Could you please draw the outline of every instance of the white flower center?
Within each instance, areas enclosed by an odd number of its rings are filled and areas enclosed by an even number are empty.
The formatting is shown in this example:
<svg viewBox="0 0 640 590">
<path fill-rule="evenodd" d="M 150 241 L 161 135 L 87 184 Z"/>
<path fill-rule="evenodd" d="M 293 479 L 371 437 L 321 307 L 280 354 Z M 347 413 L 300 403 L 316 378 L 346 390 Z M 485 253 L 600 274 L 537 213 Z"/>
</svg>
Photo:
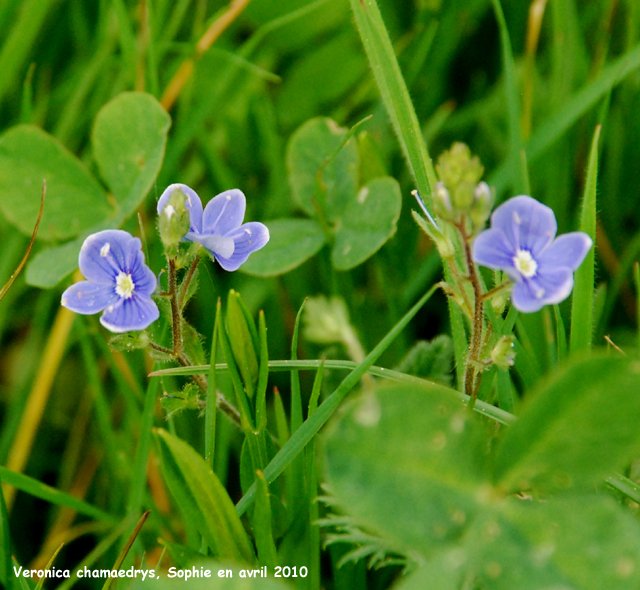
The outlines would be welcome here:
<svg viewBox="0 0 640 590">
<path fill-rule="evenodd" d="M 514 264 L 516 268 L 524 277 L 529 278 L 536 275 L 538 266 L 537 262 L 532 257 L 530 251 L 519 249 L 513 259 Z"/>
<path fill-rule="evenodd" d="M 116 278 L 116 293 L 121 297 L 125 299 L 131 298 L 134 290 L 135 286 L 130 273 L 126 273 L 121 271 Z"/>
</svg>

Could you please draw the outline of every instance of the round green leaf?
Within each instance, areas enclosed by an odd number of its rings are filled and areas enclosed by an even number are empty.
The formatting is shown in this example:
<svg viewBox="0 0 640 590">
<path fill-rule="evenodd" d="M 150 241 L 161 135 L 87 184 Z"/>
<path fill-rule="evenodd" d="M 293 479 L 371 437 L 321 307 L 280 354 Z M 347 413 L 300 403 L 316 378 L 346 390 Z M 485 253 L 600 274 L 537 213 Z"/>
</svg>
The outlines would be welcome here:
<svg viewBox="0 0 640 590">
<path fill-rule="evenodd" d="M 43 179 L 47 184 L 46 199 L 38 236 L 41 240 L 62 240 L 74 237 L 112 214 L 105 192 L 80 161 L 54 138 L 39 128 L 31 125 L 21 125 L 12 128 L 0 137 L 0 208 L 10 222 L 27 235 L 31 235 L 39 212 Z"/>
<path fill-rule="evenodd" d="M 457 540 L 479 511 L 479 500 L 487 487 L 485 445 L 481 427 L 449 389 L 435 385 L 430 387 L 395 385 L 364 396 L 348 415 L 334 425 L 326 443 L 327 460 L 330 488 L 342 510 L 358 524 L 385 538 L 399 543 L 404 547 L 425 553 Z"/>
<path fill-rule="evenodd" d="M 291 137 L 287 151 L 287 163 L 293 195 L 301 208 L 310 215 L 315 215 L 314 197 L 323 211 L 326 218 L 330 221 L 334 221 L 344 209 L 345 204 L 355 196 L 358 186 L 359 157 L 356 142 L 351 138 L 332 160 L 328 161 L 342 142 L 347 130 L 338 126 L 334 121 L 328 118 L 314 118 L 303 124 Z M 322 180 L 324 190 L 316 196 L 316 186 L 320 169 L 323 168 Z"/>
<path fill-rule="evenodd" d="M 163 161 L 167 136 L 171 121 L 170 117 L 153 96 L 139 92 L 127 92 L 119 95 L 104 106 L 97 115 L 94 126 L 92 136 L 94 155 L 102 175 L 119 204 L 125 216 L 131 214 L 142 201 L 155 181 Z"/>
<path fill-rule="evenodd" d="M 325 242 L 325 236 L 319 224 L 311 220 L 295 219 L 282 219 L 267 222 L 270 234 L 270 240 L 264 248 L 252 254 L 248 260 L 241 268 L 247 274 L 264 277 L 281 275 L 299 266 L 318 252 Z"/>
<path fill-rule="evenodd" d="M 470 567 L 475 570 L 478 586 L 488 590 L 540 590 L 544 589 L 601 590 L 636 590 L 640 585 L 640 528 L 635 517 L 606 496 L 568 496 L 538 502 L 509 499 L 484 512 L 466 536 Z"/>
<path fill-rule="evenodd" d="M 594 356 L 577 360 L 557 372 L 524 407 L 521 417 L 507 432 L 497 451 L 494 470 L 496 482 L 503 488 L 513 490 L 532 487 L 548 491 L 572 487 L 591 489 L 601 478 L 622 467 L 640 451 L 640 396 L 633 393 L 640 391 L 640 362 L 630 357 L 615 356 Z"/>
<path fill-rule="evenodd" d="M 396 225 L 400 215 L 402 198 L 399 185 L 395 179 L 388 177 L 384 177 L 373 180 L 360 190 L 356 197 L 350 200 L 336 227 L 335 243 L 332 254 L 332 261 L 335 268 L 339 270 L 348 270 L 362 263 L 375 253 L 396 232 Z"/>
</svg>

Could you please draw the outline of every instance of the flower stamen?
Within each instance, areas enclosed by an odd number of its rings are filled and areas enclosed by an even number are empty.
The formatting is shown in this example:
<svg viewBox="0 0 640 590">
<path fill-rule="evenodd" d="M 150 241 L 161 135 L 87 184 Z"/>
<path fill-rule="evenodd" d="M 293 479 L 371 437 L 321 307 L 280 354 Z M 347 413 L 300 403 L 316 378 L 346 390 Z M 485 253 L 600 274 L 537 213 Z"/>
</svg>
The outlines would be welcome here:
<svg viewBox="0 0 640 590">
<path fill-rule="evenodd" d="M 513 257 L 513 261 L 516 268 L 525 278 L 531 278 L 537 274 L 538 263 L 533 258 L 530 252 L 526 250 L 518 249 L 516 256 Z"/>
<path fill-rule="evenodd" d="M 125 299 L 131 298 L 135 289 L 135 285 L 132 278 L 130 273 L 126 273 L 122 271 L 116 276 L 116 285 L 115 290 L 117 294 L 121 297 Z"/>
</svg>

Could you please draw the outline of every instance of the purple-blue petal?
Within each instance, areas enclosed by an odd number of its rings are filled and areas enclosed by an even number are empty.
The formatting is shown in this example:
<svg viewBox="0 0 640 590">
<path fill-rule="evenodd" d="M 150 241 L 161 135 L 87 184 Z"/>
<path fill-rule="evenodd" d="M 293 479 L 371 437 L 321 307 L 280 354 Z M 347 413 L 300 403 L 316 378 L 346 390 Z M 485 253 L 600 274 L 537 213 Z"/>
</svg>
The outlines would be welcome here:
<svg viewBox="0 0 640 590">
<path fill-rule="evenodd" d="M 592 240 L 585 232 L 571 232 L 560 236 L 551 244 L 541 252 L 538 258 L 538 262 L 542 270 L 549 268 L 555 268 L 564 267 L 574 271 L 580 266 L 593 244 Z"/>
<path fill-rule="evenodd" d="M 531 313 L 539 310 L 546 305 L 559 303 L 568 297 L 571 292 L 574 283 L 572 270 L 568 268 L 553 268 L 537 274 L 533 277 L 524 279 L 515 285 L 512 294 L 512 303 L 517 310 L 526 313 Z"/>
<path fill-rule="evenodd" d="M 186 240 L 199 243 L 214 257 L 220 257 L 228 258 L 232 256 L 235 250 L 235 243 L 233 237 L 222 236 L 214 234 L 200 234 L 192 232 L 188 232 L 185 237 Z"/>
<path fill-rule="evenodd" d="M 85 278 L 93 282 L 101 284 L 113 284 L 118 273 L 126 267 L 129 254 L 130 242 L 135 239 L 127 232 L 120 230 L 105 230 L 89 236 L 84 242 L 79 253 L 79 268 Z"/>
<path fill-rule="evenodd" d="M 246 209 L 246 199 L 244 194 L 238 189 L 232 189 L 224 192 L 213 198 L 205 207 L 203 216 L 202 233 L 208 234 L 225 235 L 234 230 L 240 227 L 243 221 Z"/>
<path fill-rule="evenodd" d="M 87 315 L 99 312 L 118 301 L 119 297 L 116 293 L 114 286 L 87 281 L 81 281 L 74 284 L 64 291 L 61 298 L 61 305 L 69 309 L 74 312 Z"/>
<path fill-rule="evenodd" d="M 157 207 L 157 211 L 160 216 L 168 202 L 170 197 L 175 190 L 180 190 L 187 198 L 185 204 L 190 213 L 191 231 L 198 232 L 202 232 L 202 223 L 203 209 L 201 200 L 195 191 L 186 185 L 178 183 L 174 183 L 167 187 L 158 201 Z"/>
<path fill-rule="evenodd" d="M 101 324 L 110 331 L 116 333 L 121 333 L 129 331 L 145 329 L 159 317 L 159 311 L 155 302 L 149 297 L 135 293 L 135 290 L 133 296 L 127 299 L 120 298 L 116 303 L 107 307 L 100 319 Z"/>
<path fill-rule="evenodd" d="M 553 210 L 529 196 L 521 195 L 510 199 L 498 207 L 491 216 L 491 228 L 501 230 L 515 251 L 521 249 L 529 251 L 535 260 L 542 250 L 551 243 L 557 232 L 557 224 Z"/>
<path fill-rule="evenodd" d="M 516 254 L 515 250 L 502 231 L 498 229 L 489 229 L 481 232 L 475 239 L 472 245 L 472 258 L 478 264 L 496 270 L 503 270 L 509 274 L 515 280 L 519 275 L 514 266 L 513 260 Z"/>
<path fill-rule="evenodd" d="M 264 247 L 269 240 L 269 230 L 265 225 L 259 222 L 250 222 L 243 225 L 227 235 L 227 237 L 233 237 L 235 244 L 235 249 L 232 256 L 227 258 L 216 256 L 216 259 L 222 268 L 228 271 L 235 271 L 247 260 L 250 254 Z"/>
</svg>

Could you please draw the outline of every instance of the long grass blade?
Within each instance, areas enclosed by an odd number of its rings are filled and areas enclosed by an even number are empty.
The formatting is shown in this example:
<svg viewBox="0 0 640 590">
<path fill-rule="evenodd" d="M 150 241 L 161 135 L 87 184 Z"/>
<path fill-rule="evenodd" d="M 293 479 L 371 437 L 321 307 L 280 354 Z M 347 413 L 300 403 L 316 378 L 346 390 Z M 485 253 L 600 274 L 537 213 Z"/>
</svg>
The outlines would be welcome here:
<svg viewBox="0 0 640 590">
<path fill-rule="evenodd" d="M 593 137 L 588 166 L 581 213 L 580 229 L 589 235 L 594 245 L 590 250 L 586 258 L 575 274 L 575 284 L 572 299 L 572 307 L 570 345 L 570 349 L 572 353 L 590 348 L 593 331 L 594 268 L 595 262 L 596 218 L 596 193 L 598 169 L 598 144 L 601 128 L 598 124 Z"/>
<path fill-rule="evenodd" d="M 391 42 L 375 0 L 350 0 L 357 27 L 385 106 L 402 149 L 421 195 L 430 204 L 430 195 L 435 184 L 436 177 L 426 144 Z"/>
<path fill-rule="evenodd" d="M 24 492 L 58 506 L 67 507 L 92 518 L 112 523 L 117 522 L 116 518 L 91 505 L 68 494 L 60 491 L 37 480 L 25 475 L 10 470 L 4 466 L 0 466 L 0 481 Z"/>
<path fill-rule="evenodd" d="M 395 339 L 422 307 L 431 297 L 438 287 L 434 286 L 418 301 L 366 357 L 362 363 L 344 379 L 335 391 L 331 394 L 308 420 L 297 430 L 264 470 L 265 479 L 270 483 L 290 464 L 313 438 L 333 414 L 351 390 L 356 386 L 360 379 Z M 236 506 L 238 513 L 242 515 L 253 501 L 256 487 L 255 482 Z"/>
</svg>

